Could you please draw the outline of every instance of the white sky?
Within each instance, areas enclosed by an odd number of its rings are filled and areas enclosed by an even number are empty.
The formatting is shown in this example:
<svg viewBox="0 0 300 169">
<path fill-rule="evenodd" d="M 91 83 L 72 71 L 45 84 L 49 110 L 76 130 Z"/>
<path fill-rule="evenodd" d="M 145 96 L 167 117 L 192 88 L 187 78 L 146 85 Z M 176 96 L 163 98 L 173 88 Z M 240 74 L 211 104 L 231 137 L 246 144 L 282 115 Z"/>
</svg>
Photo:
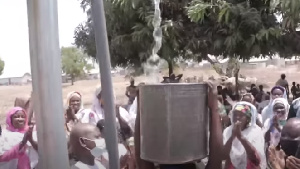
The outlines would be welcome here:
<svg viewBox="0 0 300 169">
<path fill-rule="evenodd" d="M 0 23 L 2 23 L 0 27 L 0 56 L 5 62 L 4 74 L 0 77 L 10 77 L 23 76 L 25 72 L 30 72 L 30 64 L 29 47 L 28 30 L 27 11 L 26 0 L 0 0 Z M 74 41 L 74 30 L 78 24 L 82 22 L 86 19 L 86 15 L 85 15 L 80 7 L 80 4 L 78 0 L 58 0 L 58 12 L 59 28 L 60 46 L 71 46 Z"/>
</svg>

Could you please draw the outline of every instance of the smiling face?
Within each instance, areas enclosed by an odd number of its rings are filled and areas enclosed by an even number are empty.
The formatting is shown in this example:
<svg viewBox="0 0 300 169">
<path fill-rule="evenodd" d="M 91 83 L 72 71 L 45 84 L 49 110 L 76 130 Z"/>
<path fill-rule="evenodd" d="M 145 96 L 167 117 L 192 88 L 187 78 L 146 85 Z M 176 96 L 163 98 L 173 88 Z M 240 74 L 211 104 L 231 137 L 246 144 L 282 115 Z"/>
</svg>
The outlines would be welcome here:
<svg viewBox="0 0 300 169">
<path fill-rule="evenodd" d="M 76 95 L 72 96 L 70 99 L 69 106 L 73 109 L 74 109 L 76 113 L 80 108 L 81 102 L 81 98 Z"/>
<path fill-rule="evenodd" d="M 17 111 L 16 113 L 11 116 L 11 120 L 13 127 L 17 129 L 21 129 L 24 128 L 26 121 L 26 116 L 24 112 L 22 111 Z"/>
</svg>

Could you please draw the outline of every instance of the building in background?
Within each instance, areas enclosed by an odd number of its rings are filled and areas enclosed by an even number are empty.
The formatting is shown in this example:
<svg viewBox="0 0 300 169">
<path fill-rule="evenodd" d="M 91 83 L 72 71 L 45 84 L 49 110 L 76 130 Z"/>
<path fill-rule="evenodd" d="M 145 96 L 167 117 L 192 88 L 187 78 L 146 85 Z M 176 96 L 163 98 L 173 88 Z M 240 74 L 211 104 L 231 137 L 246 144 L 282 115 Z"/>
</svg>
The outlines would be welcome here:
<svg viewBox="0 0 300 169">
<path fill-rule="evenodd" d="M 24 74 L 19 76 L 9 77 L 1 76 L 0 79 L 0 85 L 7 85 L 5 86 L 10 85 L 24 85 L 31 84 L 32 80 L 31 74 L 30 73 L 26 73 Z"/>
</svg>

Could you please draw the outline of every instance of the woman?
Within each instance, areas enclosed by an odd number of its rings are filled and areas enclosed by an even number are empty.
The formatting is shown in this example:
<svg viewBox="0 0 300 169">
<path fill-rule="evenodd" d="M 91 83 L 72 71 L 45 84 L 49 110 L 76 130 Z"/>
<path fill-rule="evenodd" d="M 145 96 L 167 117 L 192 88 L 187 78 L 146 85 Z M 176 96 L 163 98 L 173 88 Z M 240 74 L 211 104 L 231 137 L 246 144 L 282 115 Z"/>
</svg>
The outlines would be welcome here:
<svg viewBox="0 0 300 169">
<path fill-rule="evenodd" d="M 264 150 L 264 137 L 261 128 L 256 125 L 256 117 L 257 111 L 254 105 L 247 102 L 241 102 L 236 103 L 232 110 L 232 118 L 231 116 L 232 125 L 226 128 L 223 133 L 223 140 L 225 145 L 223 152 L 223 160 L 226 160 L 225 169 L 256 169 L 260 168 L 265 169 L 266 167 L 266 162 Z"/>
<path fill-rule="evenodd" d="M 272 118 L 273 114 L 272 105 L 273 100 L 277 98 L 283 98 L 287 100 L 288 101 L 286 92 L 285 88 L 284 88 L 280 86 L 276 86 L 271 89 L 271 95 L 269 104 L 262 110 L 262 119 L 264 124 L 265 122 L 268 118 Z"/>
<path fill-rule="evenodd" d="M 122 141 L 125 141 L 132 136 L 132 131 L 128 124 L 128 123 L 132 117 L 131 116 L 123 107 L 116 105 L 116 116 L 117 126 L 119 130 L 120 128 L 120 133 L 119 133 L 122 137 Z M 102 91 L 100 87 L 96 89 L 95 98 L 93 103 L 92 110 L 100 120 L 105 118 L 104 108 L 105 104 L 104 100 L 102 96 Z"/>
<path fill-rule="evenodd" d="M 101 118 L 98 117 L 92 110 L 88 109 L 84 109 L 83 104 L 82 97 L 80 93 L 78 92 L 70 92 L 67 97 L 67 101 L 66 108 L 67 106 L 66 115 L 67 129 L 70 130 L 71 124 L 72 126 L 75 121 L 75 123 L 78 121 L 82 123 L 89 123 L 94 125 L 98 124 L 97 123 Z"/>
<path fill-rule="evenodd" d="M 258 104 L 257 106 L 256 101 L 254 97 L 251 93 L 247 93 L 243 95 L 241 99 L 241 101 L 245 101 L 250 103 L 252 104 L 257 108 L 258 108 Z M 262 128 L 263 126 L 262 119 L 262 115 L 257 112 L 257 118 L 256 123 L 258 126 Z"/>
<path fill-rule="evenodd" d="M 37 144 L 36 133 L 31 130 L 34 128 L 27 125 L 28 119 L 26 112 L 22 108 L 18 107 L 14 107 L 14 108 L 10 110 L 7 114 L 6 121 L 7 126 L 5 131 L 4 129 L 1 136 L 0 145 L 0 168 L 19 169 L 32 169 L 37 165 L 38 161 L 38 156 L 37 152 L 38 148 Z"/>
<path fill-rule="evenodd" d="M 264 124 L 264 129 L 266 132 L 266 141 L 268 144 L 276 147 L 279 143 L 281 135 L 281 131 L 283 127 L 286 123 L 288 113 L 289 105 L 286 99 L 282 98 L 276 98 L 272 103 L 273 117 L 266 120 Z"/>
</svg>

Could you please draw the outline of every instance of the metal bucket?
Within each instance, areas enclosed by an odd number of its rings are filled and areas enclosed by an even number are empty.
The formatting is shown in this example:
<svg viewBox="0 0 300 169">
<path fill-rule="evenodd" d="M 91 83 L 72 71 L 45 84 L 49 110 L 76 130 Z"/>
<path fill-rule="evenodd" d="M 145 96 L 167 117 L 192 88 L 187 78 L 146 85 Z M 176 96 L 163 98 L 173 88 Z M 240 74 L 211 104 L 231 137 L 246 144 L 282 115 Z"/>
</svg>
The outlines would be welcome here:
<svg viewBox="0 0 300 169">
<path fill-rule="evenodd" d="M 180 164 L 205 158 L 208 153 L 208 129 L 207 87 L 207 84 L 182 84 L 159 84 L 142 86 L 140 90 L 140 101 L 141 119 L 140 123 L 141 127 L 141 158 L 145 160 L 161 164 Z"/>
</svg>

